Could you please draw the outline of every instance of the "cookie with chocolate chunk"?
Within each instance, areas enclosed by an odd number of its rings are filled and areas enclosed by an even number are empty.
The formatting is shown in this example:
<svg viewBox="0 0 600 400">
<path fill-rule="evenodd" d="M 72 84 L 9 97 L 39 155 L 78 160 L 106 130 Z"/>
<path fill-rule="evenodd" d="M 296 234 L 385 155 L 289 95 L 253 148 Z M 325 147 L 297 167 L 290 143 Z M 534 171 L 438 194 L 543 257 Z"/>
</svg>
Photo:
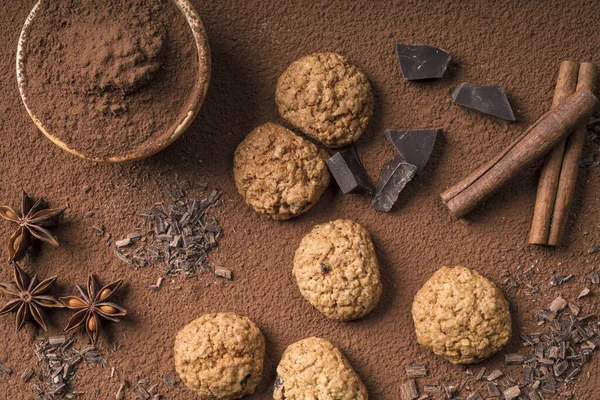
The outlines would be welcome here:
<svg viewBox="0 0 600 400">
<path fill-rule="evenodd" d="M 357 319 L 367 314 L 378 304 L 382 291 L 378 262 L 369 232 L 361 225 L 353 221 L 340 219 L 315 226 L 301 241 L 294 258 L 293 272 L 302 295 L 318 310 L 331 319 L 342 321 Z"/>
<path fill-rule="evenodd" d="M 262 377 L 265 348 L 265 339 L 257 326 L 248 318 L 231 313 L 204 314 L 180 330 L 176 338 L 174 349 L 176 369 L 185 385 L 192 390 L 201 398 L 205 400 L 228 400 L 237 399 L 254 392 Z"/>
<path fill-rule="evenodd" d="M 353 400 L 368 400 L 368 394 L 365 386 L 348 361 L 336 346 L 324 339 L 312 337 L 294 343 L 286 349 L 277 368 L 277 376 L 274 388 L 273 400 L 298 400 L 313 399 L 332 400 L 336 399 Z"/>
<path fill-rule="evenodd" d="M 280 115 L 293 126 L 328 147 L 339 148 L 355 142 L 363 133 L 373 113 L 374 98 L 368 78 L 361 70 L 347 61 L 343 56 L 333 53 L 316 53 L 304 57 L 292 63 L 277 81 L 276 100 Z"/>
<path fill-rule="evenodd" d="M 319 199 L 329 184 L 330 176 L 326 164 L 327 154 L 317 146 L 280 125 L 271 122 L 255 128 L 237 147 L 234 157 L 234 178 L 237 189 L 247 203 L 257 211 L 276 220 L 286 220 L 308 211 Z"/>
</svg>

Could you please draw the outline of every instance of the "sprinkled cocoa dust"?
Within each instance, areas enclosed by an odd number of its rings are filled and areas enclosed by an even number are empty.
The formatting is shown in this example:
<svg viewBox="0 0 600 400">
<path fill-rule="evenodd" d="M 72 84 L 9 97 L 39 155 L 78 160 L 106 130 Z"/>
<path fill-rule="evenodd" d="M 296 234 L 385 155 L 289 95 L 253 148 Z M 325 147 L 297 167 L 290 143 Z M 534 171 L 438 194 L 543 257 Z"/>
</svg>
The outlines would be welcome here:
<svg viewBox="0 0 600 400">
<path fill-rule="evenodd" d="M 177 379 L 171 349 L 177 331 L 202 313 L 228 311 L 250 316 L 267 336 L 264 378 L 256 393 L 244 400 L 270 400 L 279 358 L 290 343 L 316 335 L 336 343 L 368 387 L 370 400 L 398 400 L 407 364 L 428 365 L 429 376 L 459 386 L 466 373 L 417 346 L 409 308 L 416 290 L 442 265 L 468 265 L 503 287 L 503 270 L 513 273 L 520 264 L 524 273 L 538 259 L 534 276 L 523 280 L 539 290 L 530 295 L 525 284 L 505 296 L 518 308 L 514 315 L 515 334 L 505 353 L 521 351 L 520 333 L 538 330 L 534 312 L 549 305 L 558 295 L 572 303 L 585 286 L 580 280 L 600 264 L 600 252 L 587 252 L 600 243 L 599 217 L 600 169 L 581 169 L 576 201 L 564 248 L 550 249 L 526 246 L 539 175 L 533 168 L 463 221 L 453 221 L 438 195 L 487 160 L 492 158 L 549 108 L 561 59 L 590 60 L 600 65 L 600 11 L 597 2 L 568 2 L 482 1 L 460 2 L 438 1 L 399 2 L 366 0 L 323 2 L 301 0 L 261 1 L 193 1 L 208 30 L 214 63 L 211 85 L 201 112 L 188 131 L 169 148 L 148 160 L 120 165 L 96 165 L 65 153 L 47 140 L 32 123 L 22 105 L 15 78 L 15 53 L 20 29 L 36 0 L 1 1 L 0 114 L 1 199 L 12 202 L 23 189 L 56 205 L 71 204 L 56 232 L 62 246 L 56 249 L 43 246 L 23 261 L 23 267 L 42 276 L 61 275 L 56 295 L 69 294 L 70 282 L 84 282 L 90 271 L 107 280 L 124 279 L 127 284 L 122 304 L 132 316 L 108 327 L 99 344 L 104 357 L 124 375 L 110 378 L 111 369 L 81 368 L 80 389 L 92 398 L 113 399 L 123 382 L 138 375 L 159 386 L 159 392 L 170 400 L 188 400 L 194 397 L 182 383 L 172 386 L 161 379 L 165 374 Z M 384 162 L 395 155 L 383 134 L 385 129 L 444 128 L 426 168 L 403 192 L 391 214 L 377 213 L 366 197 L 343 195 L 332 184 L 312 210 L 296 220 L 276 223 L 253 212 L 236 192 L 232 174 L 233 151 L 247 133 L 267 121 L 281 122 L 273 99 L 277 77 L 296 59 L 316 51 L 334 51 L 343 54 L 367 74 L 375 92 L 374 116 L 357 146 L 369 177 L 375 181 Z M 233 283 L 207 273 L 165 284 L 156 292 L 148 288 L 156 282 L 156 270 L 128 270 L 90 227 L 104 225 L 116 240 L 126 237 L 139 222 L 139 209 L 165 200 L 160 189 L 179 180 L 207 183 L 210 188 L 220 187 L 227 202 L 219 209 L 225 234 L 214 256 L 215 264 L 233 270 Z M 371 231 L 382 271 L 383 295 L 380 303 L 365 319 L 343 324 L 327 320 L 302 298 L 291 272 L 293 255 L 301 238 L 317 224 L 339 218 L 352 218 Z M 0 319 L 0 362 L 14 371 L 10 376 L 0 372 L 0 393 L 11 399 L 30 399 L 30 385 L 22 382 L 19 375 L 37 360 L 30 347 L 42 336 L 29 325 L 17 335 L 11 319 Z M 455 63 L 440 82 L 404 83 L 394 46 L 400 42 L 432 44 L 451 51 Z M 508 124 L 451 104 L 451 93 L 461 81 L 504 86 L 517 113 L 518 123 Z M 574 390 L 576 400 L 600 398 L 597 378 L 600 373 L 600 356 L 583 367 Z M 577 301 L 583 316 L 598 310 L 600 287 L 595 273 L 587 282 L 591 293 Z M 487 374 L 505 368 L 504 352 L 472 368 L 475 375 L 484 366 Z M 69 312 L 52 314 L 49 336 L 59 334 L 67 323 Z M 562 275 L 575 274 L 576 278 L 559 286 L 550 285 L 553 271 Z M 598 153 L 599 140 L 590 140 L 583 154 Z M 15 227 L 2 223 L 0 238 L 7 239 Z M 9 281 L 12 271 L 0 265 L 0 281 Z M 4 241 L 0 242 L 0 261 L 8 257 Z M 117 353 L 110 350 L 115 340 L 123 346 Z"/>
</svg>

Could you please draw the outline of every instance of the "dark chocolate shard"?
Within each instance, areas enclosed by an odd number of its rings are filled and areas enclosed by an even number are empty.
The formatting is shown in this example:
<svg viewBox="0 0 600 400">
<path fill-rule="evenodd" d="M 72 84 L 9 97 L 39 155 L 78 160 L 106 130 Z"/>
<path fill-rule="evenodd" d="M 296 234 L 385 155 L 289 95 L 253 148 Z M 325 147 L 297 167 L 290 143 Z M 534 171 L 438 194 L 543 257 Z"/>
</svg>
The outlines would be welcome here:
<svg viewBox="0 0 600 400">
<path fill-rule="evenodd" d="M 427 129 L 425 130 L 404 131 L 388 130 L 384 131 L 386 137 L 402 156 L 405 161 L 417 167 L 417 175 L 421 172 L 428 161 L 430 157 L 438 134 L 441 133 L 441 129 Z"/>
<path fill-rule="evenodd" d="M 371 202 L 377 211 L 389 212 L 398 199 L 400 193 L 406 185 L 415 175 L 417 167 L 404 161 L 402 156 L 398 155 L 385 163 L 383 167 L 377 184 L 375 189 L 375 193 Z"/>
<path fill-rule="evenodd" d="M 418 80 L 442 78 L 446 70 L 451 59 L 451 55 L 447 52 L 437 47 L 426 45 L 417 45 L 397 44 L 396 47 L 404 80 Z"/>
<path fill-rule="evenodd" d="M 352 194 L 356 193 L 369 194 L 373 192 L 373 186 L 360 160 L 355 146 L 349 148 L 338 152 L 331 157 L 327 162 L 328 167 L 341 190 L 345 194 Z"/>
<path fill-rule="evenodd" d="M 502 87 L 498 86 L 481 86 L 469 83 L 461 83 L 455 90 L 453 94 L 453 102 L 460 105 L 480 111 L 480 112 L 495 116 L 510 121 L 515 121 L 515 117 L 510 104 Z"/>
</svg>

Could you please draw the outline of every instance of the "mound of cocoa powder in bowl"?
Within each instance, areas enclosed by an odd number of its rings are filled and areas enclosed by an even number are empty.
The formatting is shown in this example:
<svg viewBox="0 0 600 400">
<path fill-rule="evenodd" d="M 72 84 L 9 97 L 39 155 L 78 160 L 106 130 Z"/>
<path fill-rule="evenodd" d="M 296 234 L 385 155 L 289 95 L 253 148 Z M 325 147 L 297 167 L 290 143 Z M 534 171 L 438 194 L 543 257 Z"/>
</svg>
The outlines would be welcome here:
<svg viewBox="0 0 600 400">
<path fill-rule="evenodd" d="M 24 90 L 27 105 L 49 133 L 65 143 L 70 148 L 90 158 L 99 159 L 116 156 L 145 153 L 144 149 L 153 148 L 168 137 L 192 107 L 192 101 L 201 89 L 197 82 L 199 69 L 208 65 L 199 65 L 197 49 L 185 17 L 171 0 L 44 0 L 29 31 L 25 49 L 24 72 L 26 79 Z"/>
</svg>

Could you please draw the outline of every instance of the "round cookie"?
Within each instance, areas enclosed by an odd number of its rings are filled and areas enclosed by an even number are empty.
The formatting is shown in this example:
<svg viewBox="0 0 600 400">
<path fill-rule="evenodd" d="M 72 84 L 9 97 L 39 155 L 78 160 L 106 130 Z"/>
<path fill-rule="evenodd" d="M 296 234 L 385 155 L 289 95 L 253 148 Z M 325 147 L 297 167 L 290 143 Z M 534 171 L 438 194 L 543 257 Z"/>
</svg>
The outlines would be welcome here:
<svg viewBox="0 0 600 400">
<path fill-rule="evenodd" d="M 308 399 L 331 400 L 368 400 L 368 394 L 365 386 L 342 353 L 333 344 L 326 340 L 313 337 L 295 342 L 286 349 L 277 368 L 277 377 L 275 382 L 273 399 L 278 400 L 303 400 Z"/>
<path fill-rule="evenodd" d="M 276 220 L 286 220 L 308 211 L 319 199 L 329 184 L 330 176 L 326 164 L 327 154 L 317 146 L 280 125 L 271 122 L 255 128 L 237 147 L 234 157 L 234 177 L 237 189 L 248 204 L 258 212 L 267 215 Z"/>
<path fill-rule="evenodd" d="M 462 266 L 452 268 L 442 267 L 425 283 L 415 296 L 412 307 L 412 313 L 417 337 L 419 344 L 432 350 L 435 354 L 443 356 L 454 364 L 466 364 L 475 363 L 483 360 L 500 350 L 510 340 L 512 330 L 509 304 L 495 284 L 478 273 Z"/>
<path fill-rule="evenodd" d="M 293 272 L 302 295 L 316 308 L 328 318 L 341 321 L 357 319 L 369 313 L 378 303 L 382 293 L 378 263 L 371 237 L 368 231 L 358 223 L 348 220 L 337 220 L 315 226 L 301 241 L 294 258 Z"/>
<path fill-rule="evenodd" d="M 278 79 L 276 91 L 276 102 L 281 116 L 296 128 L 327 146 L 333 148 L 343 147 L 356 141 L 363 133 L 373 113 L 374 99 L 370 84 L 366 75 L 355 66 L 349 63 L 344 57 L 334 53 L 316 53 L 304 57 L 292 63 Z"/>
<path fill-rule="evenodd" d="M 176 338 L 174 349 L 176 369 L 185 385 L 196 393 L 202 400 L 238 399 L 253 392 L 261 380 L 265 350 L 265 339 L 257 326 L 248 318 L 231 313 L 204 314 L 180 330 Z"/>
</svg>

